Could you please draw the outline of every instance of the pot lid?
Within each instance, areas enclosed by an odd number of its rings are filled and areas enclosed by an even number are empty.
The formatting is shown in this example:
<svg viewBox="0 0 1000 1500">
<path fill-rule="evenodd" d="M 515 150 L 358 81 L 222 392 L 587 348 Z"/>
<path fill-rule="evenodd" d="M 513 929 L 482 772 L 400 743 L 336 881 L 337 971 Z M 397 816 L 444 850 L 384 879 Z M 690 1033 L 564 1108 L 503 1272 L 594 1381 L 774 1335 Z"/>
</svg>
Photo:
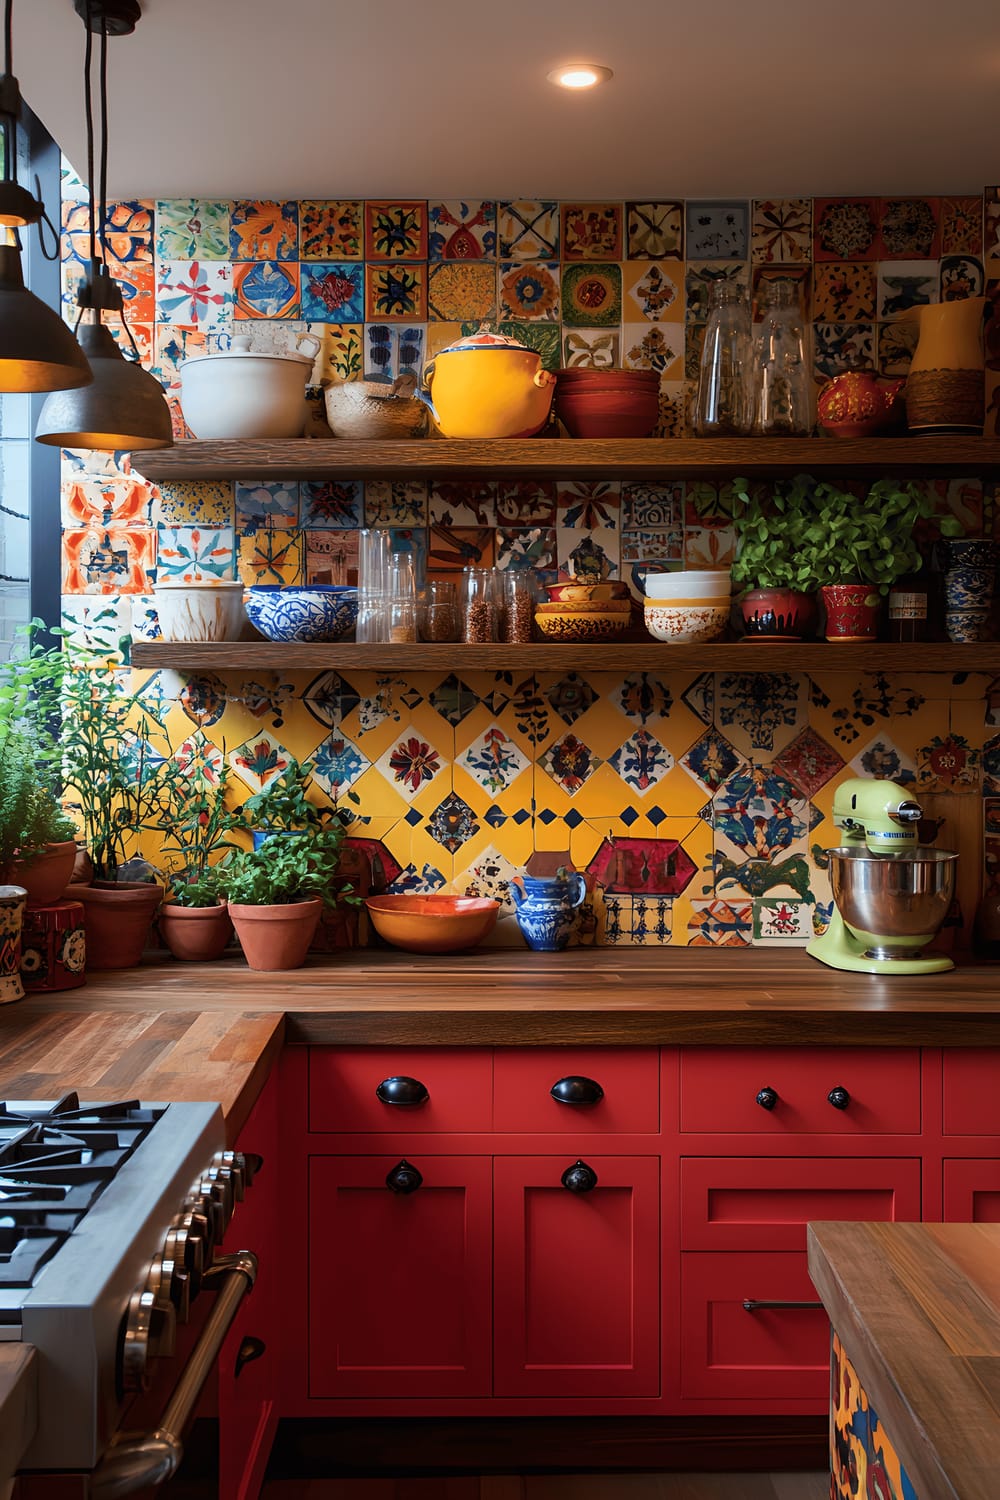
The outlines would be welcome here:
<svg viewBox="0 0 1000 1500">
<path fill-rule="evenodd" d="M 250 347 L 250 337 L 246 335 L 237 335 L 232 338 L 229 349 L 184 360 L 178 368 L 182 370 L 193 365 L 210 361 L 214 363 L 229 359 L 246 359 L 282 362 L 292 362 L 312 367 L 320 342 L 316 339 L 317 349 L 310 354 L 291 350 L 280 352 L 255 350 Z"/>
<path fill-rule="evenodd" d="M 537 354 L 537 351 L 515 338 L 491 332 L 488 328 L 482 327 L 477 333 L 464 337 L 439 352 L 443 354 L 478 349 L 510 349 Z"/>
</svg>

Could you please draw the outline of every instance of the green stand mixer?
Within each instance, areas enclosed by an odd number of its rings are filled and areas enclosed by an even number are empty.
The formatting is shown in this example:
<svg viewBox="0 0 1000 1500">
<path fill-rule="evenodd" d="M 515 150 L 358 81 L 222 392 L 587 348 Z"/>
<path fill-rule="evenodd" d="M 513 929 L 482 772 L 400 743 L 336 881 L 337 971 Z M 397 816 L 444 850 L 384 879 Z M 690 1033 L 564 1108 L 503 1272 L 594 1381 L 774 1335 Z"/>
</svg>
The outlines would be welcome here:
<svg viewBox="0 0 1000 1500">
<path fill-rule="evenodd" d="M 833 823 L 844 832 L 845 844 L 828 850 L 834 908 L 827 932 L 807 944 L 807 953 L 829 966 L 855 972 L 910 975 L 951 970 L 953 961 L 944 954 L 924 954 L 943 924 L 954 894 L 956 852 L 918 847 L 917 827 L 923 809 L 892 781 L 856 778 L 846 781 L 834 792 Z"/>
</svg>

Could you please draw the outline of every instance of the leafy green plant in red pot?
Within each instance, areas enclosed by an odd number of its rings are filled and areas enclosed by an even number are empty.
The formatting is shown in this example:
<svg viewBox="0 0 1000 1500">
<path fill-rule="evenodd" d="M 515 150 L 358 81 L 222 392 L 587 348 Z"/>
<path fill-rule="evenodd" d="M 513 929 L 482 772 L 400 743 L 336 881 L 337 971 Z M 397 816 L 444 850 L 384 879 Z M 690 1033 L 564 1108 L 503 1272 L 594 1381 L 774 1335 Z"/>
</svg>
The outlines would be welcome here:
<svg viewBox="0 0 1000 1500">
<path fill-rule="evenodd" d="M 352 891 L 338 888 L 338 872 L 344 833 L 343 824 L 331 824 L 330 828 L 302 830 L 298 837 L 269 837 L 256 849 L 236 851 L 223 876 L 231 917 L 249 966 L 255 970 L 274 971 L 299 967 L 304 961 L 324 908 L 342 902 L 358 904 Z"/>
<path fill-rule="evenodd" d="M 811 519 L 811 494 L 815 483 L 809 476 L 799 475 L 788 481 L 750 485 L 746 478 L 736 478 L 732 483 L 734 528 L 736 533 L 736 557 L 731 571 L 735 586 L 743 588 L 739 600 L 746 637 L 755 641 L 785 641 L 802 639 L 811 635 L 817 613 L 814 592 L 819 583 L 804 552 L 805 533 Z"/>
<path fill-rule="evenodd" d="M 11 727 L 0 725 L 0 884 L 11 884 L 27 890 L 27 904 L 34 906 L 48 905 L 59 900 L 71 878 L 76 854 L 75 825 L 62 811 L 55 797 L 40 780 L 31 743 L 26 735 Z"/>
<path fill-rule="evenodd" d="M 234 932 L 224 891 L 225 859 L 238 847 L 228 835 L 243 826 L 242 817 L 224 805 L 230 776 L 224 745 L 220 760 L 199 750 L 182 766 L 184 780 L 173 785 L 174 800 L 164 821 L 157 825 L 168 867 L 168 897 L 159 910 L 158 925 L 162 940 L 176 959 L 207 962 L 221 957 Z"/>
</svg>

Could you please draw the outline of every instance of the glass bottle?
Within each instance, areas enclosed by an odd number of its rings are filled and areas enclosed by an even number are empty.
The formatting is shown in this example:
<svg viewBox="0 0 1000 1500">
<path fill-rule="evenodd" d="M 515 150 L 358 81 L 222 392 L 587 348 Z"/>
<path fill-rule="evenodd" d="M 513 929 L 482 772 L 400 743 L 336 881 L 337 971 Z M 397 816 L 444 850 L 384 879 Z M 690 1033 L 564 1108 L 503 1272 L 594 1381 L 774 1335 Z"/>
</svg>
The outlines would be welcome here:
<svg viewBox="0 0 1000 1500">
<path fill-rule="evenodd" d="M 463 572 L 463 641 L 472 644 L 482 644 L 497 641 L 497 614 L 493 568 L 467 567 Z"/>
<path fill-rule="evenodd" d="M 750 376 L 752 349 L 750 311 L 744 288 L 729 281 L 715 281 L 711 287 L 709 311 L 700 361 L 698 388 L 694 416 L 694 427 L 699 436 L 729 436 L 745 434 L 750 431 L 752 418 L 752 387 Z"/>
<path fill-rule="evenodd" d="M 766 285 L 762 318 L 754 334 L 753 355 L 755 397 L 753 431 L 756 435 L 775 436 L 808 435 L 812 426 L 810 370 L 806 350 L 806 341 L 796 285 L 787 281 L 777 281 Z"/>
<path fill-rule="evenodd" d="M 892 641 L 909 642 L 926 641 L 929 636 L 929 576 L 926 570 L 922 570 L 899 577 L 891 585 L 888 597 L 888 639 Z"/>
</svg>

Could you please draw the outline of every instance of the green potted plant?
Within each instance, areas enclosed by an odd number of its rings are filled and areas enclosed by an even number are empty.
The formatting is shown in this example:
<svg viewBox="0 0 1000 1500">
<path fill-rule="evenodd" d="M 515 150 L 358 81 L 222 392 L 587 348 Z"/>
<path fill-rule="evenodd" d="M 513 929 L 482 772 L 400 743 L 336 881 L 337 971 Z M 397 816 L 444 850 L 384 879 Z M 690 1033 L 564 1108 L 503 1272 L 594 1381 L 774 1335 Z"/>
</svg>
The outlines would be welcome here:
<svg viewBox="0 0 1000 1500">
<path fill-rule="evenodd" d="M 343 825 L 345 820 L 336 806 L 322 807 L 308 798 L 309 766 L 292 757 L 283 772 L 272 780 L 262 791 L 248 798 L 241 808 L 243 825 L 251 834 L 254 848 L 259 848 L 273 833 L 291 834 Z"/>
<path fill-rule="evenodd" d="M 734 527 L 738 544 L 732 570 L 733 582 L 743 590 L 740 601 L 746 635 L 756 638 L 800 639 L 810 634 L 816 615 L 814 592 L 819 585 L 806 552 L 805 533 L 812 519 L 812 495 L 816 484 L 809 475 L 796 475 L 792 480 L 751 486 L 744 477 L 732 481 Z"/>
<path fill-rule="evenodd" d="M 298 967 L 303 963 L 324 907 L 332 907 L 337 901 L 357 902 L 351 890 L 337 889 L 339 863 L 344 834 L 343 823 L 334 822 L 327 828 L 302 829 L 297 837 L 268 837 L 254 849 L 236 851 L 222 876 L 231 916 L 250 968 L 271 971 Z"/>
<path fill-rule="evenodd" d="M 159 911 L 158 926 L 164 943 L 175 958 L 206 962 L 222 956 L 233 930 L 224 889 L 225 859 L 237 846 L 227 836 L 243 825 L 240 815 L 225 806 L 230 773 L 224 753 L 217 767 L 199 754 L 184 768 L 184 779 L 174 784 L 167 816 L 157 826 L 168 868 L 168 894 Z"/>
<path fill-rule="evenodd" d="M 26 735 L 13 727 L 0 725 L 0 883 L 20 886 L 27 891 L 27 904 L 34 906 L 47 905 L 59 900 L 71 879 L 76 854 L 75 825 L 60 807 L 54 795 L 41 781 L 30 741 Z"/>
</svg>

